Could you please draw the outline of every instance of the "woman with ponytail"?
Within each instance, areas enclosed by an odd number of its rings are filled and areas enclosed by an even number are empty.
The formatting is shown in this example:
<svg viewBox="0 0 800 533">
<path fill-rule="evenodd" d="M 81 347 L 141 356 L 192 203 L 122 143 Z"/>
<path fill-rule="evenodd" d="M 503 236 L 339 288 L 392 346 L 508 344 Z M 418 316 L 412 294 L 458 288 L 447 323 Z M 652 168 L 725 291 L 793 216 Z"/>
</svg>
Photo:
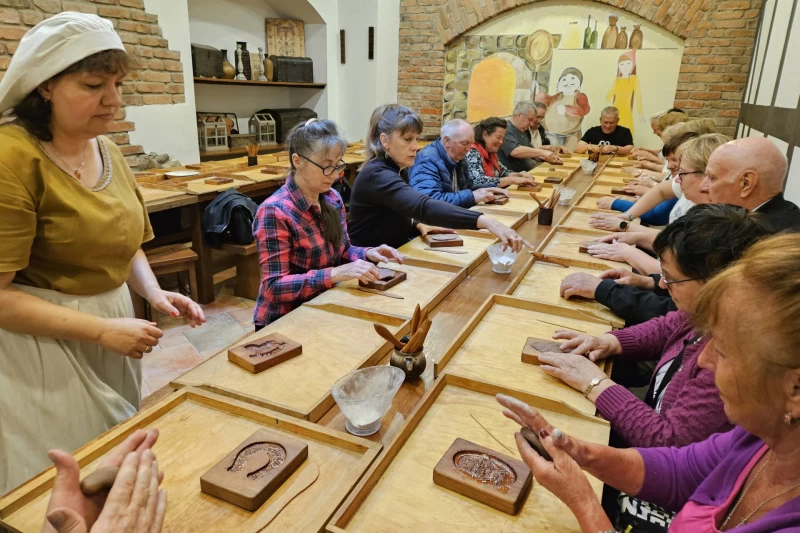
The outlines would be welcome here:
<svg viewBox="0 0 800 533">
<path fill-rule="evenodd" d="M 395 249 L 385 245 L 369 248 L 352 246 L 348 236 L 344 204 L 338 193 L 330 187 L 339 179 L 346 165 L 342 160 L 347 144 L 332 120 L 312 120 L 295 127 L 286 138 L 290 156 L 291 167 L 286 183 L 259 207 L 253 226 L 261 266 L 262 280 L 254 313 L 254 322 L 257 330 L 270 323 L 339 282 L 356 279 L 366 282 L 378 280 L 379 273 L 375 263 L 391 261 L 402 263 L 402 256 Z"/>
</svg>

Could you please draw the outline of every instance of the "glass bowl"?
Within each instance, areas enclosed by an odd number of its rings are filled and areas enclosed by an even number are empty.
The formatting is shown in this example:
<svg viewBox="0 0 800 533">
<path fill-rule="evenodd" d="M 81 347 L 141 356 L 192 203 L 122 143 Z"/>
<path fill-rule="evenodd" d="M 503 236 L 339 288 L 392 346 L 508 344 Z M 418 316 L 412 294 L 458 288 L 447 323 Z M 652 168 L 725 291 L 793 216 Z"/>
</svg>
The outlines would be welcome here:
<svg viewBox="0 0 800 533">
<path fill-rule="evenodd" d="M 375 434 L 380 428 L 382 418 L 388 411 L 394 397 L 404 381 L 405 375 L 403 371 L 398 368 L 387 366 L 376 366 L 353 371 L 340 379 L 334 384 L 331 391 L 334 399 L 346 418 L 346 429 L 351 433 L 358 436 L 365 436 Z"/>
<path fill-rule="evenodd" d="M 490 260 L 492 263 L 492 269 L 494 273 L 506 274 L 511 272 L 512 267 L 518 256 L 510 247 L 503 251 L 503 243 L 496 243 L 489 246 L 487 250 Z"/>
<path fill-rule="evenodd" d="M 560 190 L 560 194 L 558 202 L 558 206 L 559 205 L 565 206 L 570 204 L 570 202 L 574 196 L 576 191 L 570 188 L 562 187 Z"/>
<path fill-rule="evenodd" d="M 583 158 L 585 159 L 581 159 L 580 163 L 584 174 L 589 174 L 589 175 L 593 173 L 597 165 L 597 163 L 589 160 L 588 158 Z"/>
</svg>

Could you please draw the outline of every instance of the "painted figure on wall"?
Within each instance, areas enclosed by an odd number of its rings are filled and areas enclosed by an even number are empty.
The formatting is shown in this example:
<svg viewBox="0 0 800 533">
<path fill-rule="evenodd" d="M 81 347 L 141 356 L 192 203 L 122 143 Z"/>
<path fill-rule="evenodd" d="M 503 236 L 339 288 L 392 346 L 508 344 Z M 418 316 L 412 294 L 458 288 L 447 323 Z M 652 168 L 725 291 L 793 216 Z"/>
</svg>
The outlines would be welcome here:
<svg viewBox="0 0 800 533">
<path fill-rule="evenodd" d="M 591 110 L 587 96 L 581 90 L 583 79 L 583 74 L 578 68 L 568 67 L 560 74 L 557 85 L 557 93 L 553 95 L 538 93 L 535 99 L 544 103 L 548 107 L 544 120 L 544 126 L 548 138 L 553 145 L 564 146 L 572 152 L 582 136 L 581 128 L 583 119 Z"/>
<path fill-rule="evenodd" d="M 619 125 L 630 129 L 634 134 L 634 108 L 638 117 L 643 116 L 643 105 L 639 78 L 636 69 L 636 50 L 629 50 L 619 56 L 617 63 L 617 72 L 615 80 L 606 98 L 608 102 L 619 109 Z"/>
</svg>

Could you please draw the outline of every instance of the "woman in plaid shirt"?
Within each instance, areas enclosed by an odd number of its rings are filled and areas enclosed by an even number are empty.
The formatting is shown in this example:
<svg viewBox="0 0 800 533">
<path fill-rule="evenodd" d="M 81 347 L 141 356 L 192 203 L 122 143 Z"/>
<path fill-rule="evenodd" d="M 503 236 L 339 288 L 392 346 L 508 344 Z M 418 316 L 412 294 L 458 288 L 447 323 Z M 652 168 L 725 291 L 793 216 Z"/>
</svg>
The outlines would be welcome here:
<svg viewBox="0 0 800 533">
<path fill-rule="evenodd" d="M 386 245 L 370 248 L 352 246 L 348 236 L 344 204 L 338 193 L 330 187 L 339 179 L 346 165 L 342 160 L 347 144 L 332 120 L 311 120 L 294 128 L 286 138 L 290 156 L 291 168 L 285 185 L 260 205 L 253 226 L 253 233 L 257 244 L 262 275 L 262 280 L 254 313 L 254 322 L 257 330 L 277 319 L 341 281 L 357 279 L 366 282 L 377 281 L 379 273 L 375 263 L 393 261 L 402 263 L 402 256 L 397 250 Z"/>
</svg>

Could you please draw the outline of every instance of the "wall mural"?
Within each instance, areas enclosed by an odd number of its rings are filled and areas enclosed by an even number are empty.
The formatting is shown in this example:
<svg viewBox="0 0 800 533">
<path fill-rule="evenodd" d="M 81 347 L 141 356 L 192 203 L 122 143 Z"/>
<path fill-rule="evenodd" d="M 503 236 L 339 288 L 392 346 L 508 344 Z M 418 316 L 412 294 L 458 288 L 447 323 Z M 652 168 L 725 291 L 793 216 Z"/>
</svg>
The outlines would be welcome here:
<svg viewBox="0 0 800 533">
<path fill-rule="evenodd" d="M 631 129 L 637 145 L 658 145 L 658 141 L 649 128 L 649 117 L 670 108 L 674 99 L 683 48 L 683 41 L 655 25 L 625 12 L 609 13 L 607 7 L 589 2 L 561 4 L 557 7 L 551 1 L 516 9 L 483 25 L 449 45 L 446 54 L 443 119 L 462 118 L 474 123 L 491 116 L 510 117 L 516 102 L 536 100 L 549 106 L 543 123 L 551 143 L 573 148 L 587 128 L 599 124 L 599 111 L 608 104 L 620 109 L 620 124 Z"/>
</svg>

